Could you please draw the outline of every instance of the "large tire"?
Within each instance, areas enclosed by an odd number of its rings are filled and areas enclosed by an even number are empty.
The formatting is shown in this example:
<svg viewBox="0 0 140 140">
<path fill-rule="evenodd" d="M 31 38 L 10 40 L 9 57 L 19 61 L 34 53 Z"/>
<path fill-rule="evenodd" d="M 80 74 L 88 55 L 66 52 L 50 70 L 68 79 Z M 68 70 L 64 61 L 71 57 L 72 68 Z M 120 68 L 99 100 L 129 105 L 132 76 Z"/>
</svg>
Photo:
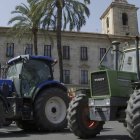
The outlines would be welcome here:
<svg viewBox="0 0 140 140">
<path fill-rule="evenodd" d="M 92 138 L 96 136 L 96 135 L 100 133 L 100 132 L 103 128 L 103 126 L 104 122 L 91 121 L 89 117 L 89 111 L 88 102 L 88 98 L 83 94 L 77 94 L 75 98 L 74 97 L 70 103 L 67 114 L 68 124 L 68 126 L 73 133 L 77 136 L 81 138 L 85 138 L 84 139 L 88 138 Z"/>
<path fill-rule="evenodd" d="M 19 128 L 24 130 L 25 131 L 35 131 L 39 129 L 36 125 L 37 124 L 33 121 L 27 120 L 17 120 L 16 123 L 17 127 L 19 127 Z"/>
<path fill-rule="evenodd" d="M 35 101 L 34 107 L 34 111 L 35 119 L 39 128 L 42 130 L 56 131 L 64 129 L 67 125 L 67 121 L 66 116 L 67 110 L 69 103 L 69 99 L 66 92 L 63 90 L 59 88 L 48 88 L 50 89 L 43 90 L 37 97 Z"/>
<path fill-rule="evenodd" d="M 140 90 L 135 90 L 133 94 L 131 96 L 128 102 L 127 108 L 126 111 L 126 119 L 127 129 L 129 133 L 129 136 L 134 140 L 140 140 Z"/>
</svg>

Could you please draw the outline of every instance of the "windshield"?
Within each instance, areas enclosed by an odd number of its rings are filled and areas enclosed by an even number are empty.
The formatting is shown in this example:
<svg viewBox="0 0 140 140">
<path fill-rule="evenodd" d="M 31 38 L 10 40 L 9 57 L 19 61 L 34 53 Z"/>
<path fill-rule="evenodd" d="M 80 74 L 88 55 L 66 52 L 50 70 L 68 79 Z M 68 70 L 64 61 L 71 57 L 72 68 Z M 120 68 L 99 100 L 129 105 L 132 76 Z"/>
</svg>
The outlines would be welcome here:
<svg viewBox="0 0 140 140">
<path fill-rule="evenodd" d="M 31 93 L 29 92 L 31 92 L 36 88 L 37 84 L 41 83 L 47 80 L 49 80 L 53 78 L 52 75 L 51 66 L 48 64 L 41 61 L 33 60 L 31 60 L 29 61 L 23 65 L 22 74 L 22 94 L 25 94 L 23 95 L 27 94 L 27 95 Z"/>
<path fill-rule="evenodd" d="M 107 51 L 105 55 L 103 57 L 100 63 L 100 68 L 105 68 L 115 70 L 115 56 L 116 50 L 115 52 L 113 47 L 110 47 Z M 119 70 L 122 64 L 123 53 L 120 51 L 118 51 L 118 64 Z"/>
<path fill-rule="evenodd" d="M 30 80 L 32 80 L 37 83 L 47 80 L 50 78 L 51 78 L 51 73 L 50 66 L 45 63 L 41 61 L 34 60 L 30 60 L 30 61 L 24 64 L 22 71 L 22 76 L 27 79 Z"/>
<path fill-rule="evenodd" d="M 136 63 L 136 50 L 134 49 L 130 49 L 123 52 L 123 53 L 119 51 L 118 54 L 118 63 L 119 71 L 134 72 L 138 71 L 137 70 Z M 115 50 L 114 52 L 113 47 L 110 47 L 106 54 L 103 57 L 100 63 L 100 68 L 105 68 L 115 70 Z M 140 51 L 139 52 L 140 54 Z"/>
<path fill-rule="evenodd" d="M 22 63 L 19 63 L 9 66 L 7 73 L 7 79 L 11 78 L 9 79 L 13 78 L 11 77 L 19 76 L 20 72 L 21 74 Z"/>
<path fill-rule="evenodd" d="M 136 50 L 134 49 L 130 50 L 129 50 L 124 53 L 124 58 L 122 68 L 121 70 L 124 71 L 132 72 L 136 72 L 137 69 L 136 64 Z"/>
</svg>

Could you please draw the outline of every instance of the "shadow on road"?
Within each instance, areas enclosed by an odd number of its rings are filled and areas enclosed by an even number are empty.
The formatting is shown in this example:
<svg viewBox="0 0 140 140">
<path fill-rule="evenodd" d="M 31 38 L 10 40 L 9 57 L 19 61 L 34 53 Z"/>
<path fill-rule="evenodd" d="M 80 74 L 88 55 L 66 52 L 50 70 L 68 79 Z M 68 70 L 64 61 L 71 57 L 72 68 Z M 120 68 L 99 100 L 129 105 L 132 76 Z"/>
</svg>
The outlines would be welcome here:
<svg viewBox="0 0 140 140">
<path fill-rule="evenodd" d="M 82 140 L 133 140 L 127 135 L 97 135 L 96 137 L 88 139 L 81 139 Z M 103 132 L 112 131 L 112 128 L 105 128 L 101 131 Z M 78 138 L 77 137 L 77 139 L 78 139 Z M 80 140 L 80 139 L 79 139 L 79 140 Z"/>
<path fill-rule="evenodd" d="M 0 129 L 0 138 L 12 138 L 17 137 L 15 138 L 30 137 L 32 135 L 53 135 L 51 134 L 55 135 L 59 134 L 62 135 L 66 135 L 73 134 L 68 130 L 70 129 L 66 129 L 60 132 L 48 132 L 38 131 L 26 132 L 14 126 L 12 126 L 2 129 L 2 132 Z M 128 135 L 97 135 L 97 137 L 89 139 L 80 139 L 82 140 L 131 140 Z M 112 129 L 110 128 L 105 128 L 102 132 L 110 131 Z M 80 140 L 79 137 L 78 139 L 75 135 L 75 139 Z"/>
<path fill-rule="evenodd" d="M 0 138 L 6 138 L 19 137 L 19 138 L 22 137 L 27 137 L 30 136 L 26 133 L 20 132 L 21 131 L 16 131 L 12 132 L 14 131 L 10 132 L 9 131 L 7 132 L 0 132 Z"/>
<path fill-rule="evenodd" d="M 0 132 L 0 138 L 10 138 L 17 137 L 15 138 L 29 137 L 31 135 L 49 135 L 51 134 L 52 136 L 52 133 L 38 132 L 27 132 L 20 130 L 22 131 L 14 131 Z M 131 140 L 128 135 L 104 135 L 100 136 L 100 135 L 94 138 L 88 139 L 80 139 L 83 140 Z M 61 136 L 61 134 L 66 135 L 69 133 L 72 133 L 68 131 L 64 131 L 66 132 L 53 132 L 54 135 L 59 133 Z M 78 138 L 76 138 L 76 136 L 74 137 L 78 140 L 81 140 Z"/>
<path fill-rule="evenodd" d="M 101 131 L 103 132 L 112 131 L 112 128 L 105 128 Z"/>
<path fill-rule="evenodd" d="M 103 135 L 105 136 L 101 135 L 103 136 L 98 136 L 94 138 L 90 139 L 81 139 L 84 140 L 131 140 L 128 135 Z"/>
<path fill-rule="evenodd" d="M 72 132 L 69 131 L 69 129 L 66 129 L 62 131 L 57 132 L 59 131 L 55 132 L 54 130 L 54 132 L 42 131 L 24 131 L 20 129 L 15 126 L 9 126 L 11 127 L 6 127 L 2 129 L 0 129 L 0 138 L 10 138 L 17 137 L 15 138 L 19 137 L 17 138 L 24 137 L 29 137 L 31 135 L 48 135 L 55 134 L 53 135 L 57 134 L 61 134 L 66 135 Z"/>
</svg>

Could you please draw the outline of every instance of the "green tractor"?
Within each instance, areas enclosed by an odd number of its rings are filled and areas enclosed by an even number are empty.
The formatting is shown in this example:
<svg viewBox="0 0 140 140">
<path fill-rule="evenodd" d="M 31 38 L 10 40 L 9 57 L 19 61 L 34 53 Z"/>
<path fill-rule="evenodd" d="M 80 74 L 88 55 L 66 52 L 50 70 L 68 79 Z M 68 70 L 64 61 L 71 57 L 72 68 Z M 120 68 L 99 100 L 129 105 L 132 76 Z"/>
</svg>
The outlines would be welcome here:
<svg viewBox="0 0 140 140">
<path fill-rule="evenodd" d="M 75 96 L 70 103 L 68 110 L 67 116 L 68 122 L 68 126 L 73 133 L 77 136 L 81 138 L 92 138 L 99 134 L 103 128 L 104 123 L 107 121 L 117 121 L 122 122 L 127 129 L 131 138 L 134 140 L 140 140 L 140 89 L 140 85 L 139 54 L 139 48 L 138 50 L 139 43 L 139 39 L 137 36 L 136 41 L 136 47 L 127 49 L 123 50 L 125 51 L 120 51 L 120 47 L 119 42 L 113 42 L 111 46 L 101 61 L 100 66 L 100 70 L 91 73 L 90 78 L 91 78 L 90 83 L 90 90 L 84 90 L 80 93 L 75 95 Z"/>
<path fill-rule="evenodd" d="M 9 125 L 10 122 L 15 121 L 18 127 L 22 129 L 27 131 L 32 130 L 59 131 L 63 129 L 67 126 L 67 122 L 66 115 L 69 102 L 69 98 L 67 94 L 67 89 L 64 84 L 54 80 L 53 73 L 53 67 L 56 62 L 56 60 L 46 56 L 39 56 L 21 55 L 16 57 L 9 60 L 7 64 L 8 68 L 6 76 L 6 79 L 1 79 L 0 82 L 0 126 L 4 126 Z"/>
</svg>

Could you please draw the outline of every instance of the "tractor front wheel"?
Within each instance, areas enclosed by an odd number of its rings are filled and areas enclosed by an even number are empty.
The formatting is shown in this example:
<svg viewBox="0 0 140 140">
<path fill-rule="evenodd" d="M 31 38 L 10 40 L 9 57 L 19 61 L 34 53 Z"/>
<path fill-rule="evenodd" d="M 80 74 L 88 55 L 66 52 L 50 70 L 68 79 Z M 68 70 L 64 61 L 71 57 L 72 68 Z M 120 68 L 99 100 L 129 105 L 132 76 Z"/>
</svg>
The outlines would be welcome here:
<svg viewBox="0 0 140 140">
<path fill-rule="evenodd" d="M 61 130 L 65 128 L 67 126 L 67 122 L 66 115 L 69 102 L 69 99 L 66 92 L 64 90 L 57 88 L 48 88 L 50 89 L 43 90 L 36 99 L 34 106 L 34 113 L 36 121 L 40 129 L 44 130 L 55 131 Z"/>
<path fill-rule="evenodd" d="M 139 132 L 140 128 L 140 90 L 135 90 L 133 94 L 131 96 L 128 102 L 127 108 L 126 111 L 126 119 L 127 129 L 129 133 L 129 136 L 134 140 L 140 140 L 140 130 Z"/>
<path fill-rule="evenodd" d="M 96 136 L 96 135 L 100 133 L 100 132 L 103 128 L 103 126 L 104 122 L 101 122 L 90 120 L 89 115 L 88 98 L 83 94 L 78 94 L 80 95 L 76 95 L 76 97 L 74 97 L 70 103 L 68 110 L 67 116 L 68 122 L 68 126 L 73 133 L 77 136 L 81 138 L 92 138 Z"/>
</svg>

